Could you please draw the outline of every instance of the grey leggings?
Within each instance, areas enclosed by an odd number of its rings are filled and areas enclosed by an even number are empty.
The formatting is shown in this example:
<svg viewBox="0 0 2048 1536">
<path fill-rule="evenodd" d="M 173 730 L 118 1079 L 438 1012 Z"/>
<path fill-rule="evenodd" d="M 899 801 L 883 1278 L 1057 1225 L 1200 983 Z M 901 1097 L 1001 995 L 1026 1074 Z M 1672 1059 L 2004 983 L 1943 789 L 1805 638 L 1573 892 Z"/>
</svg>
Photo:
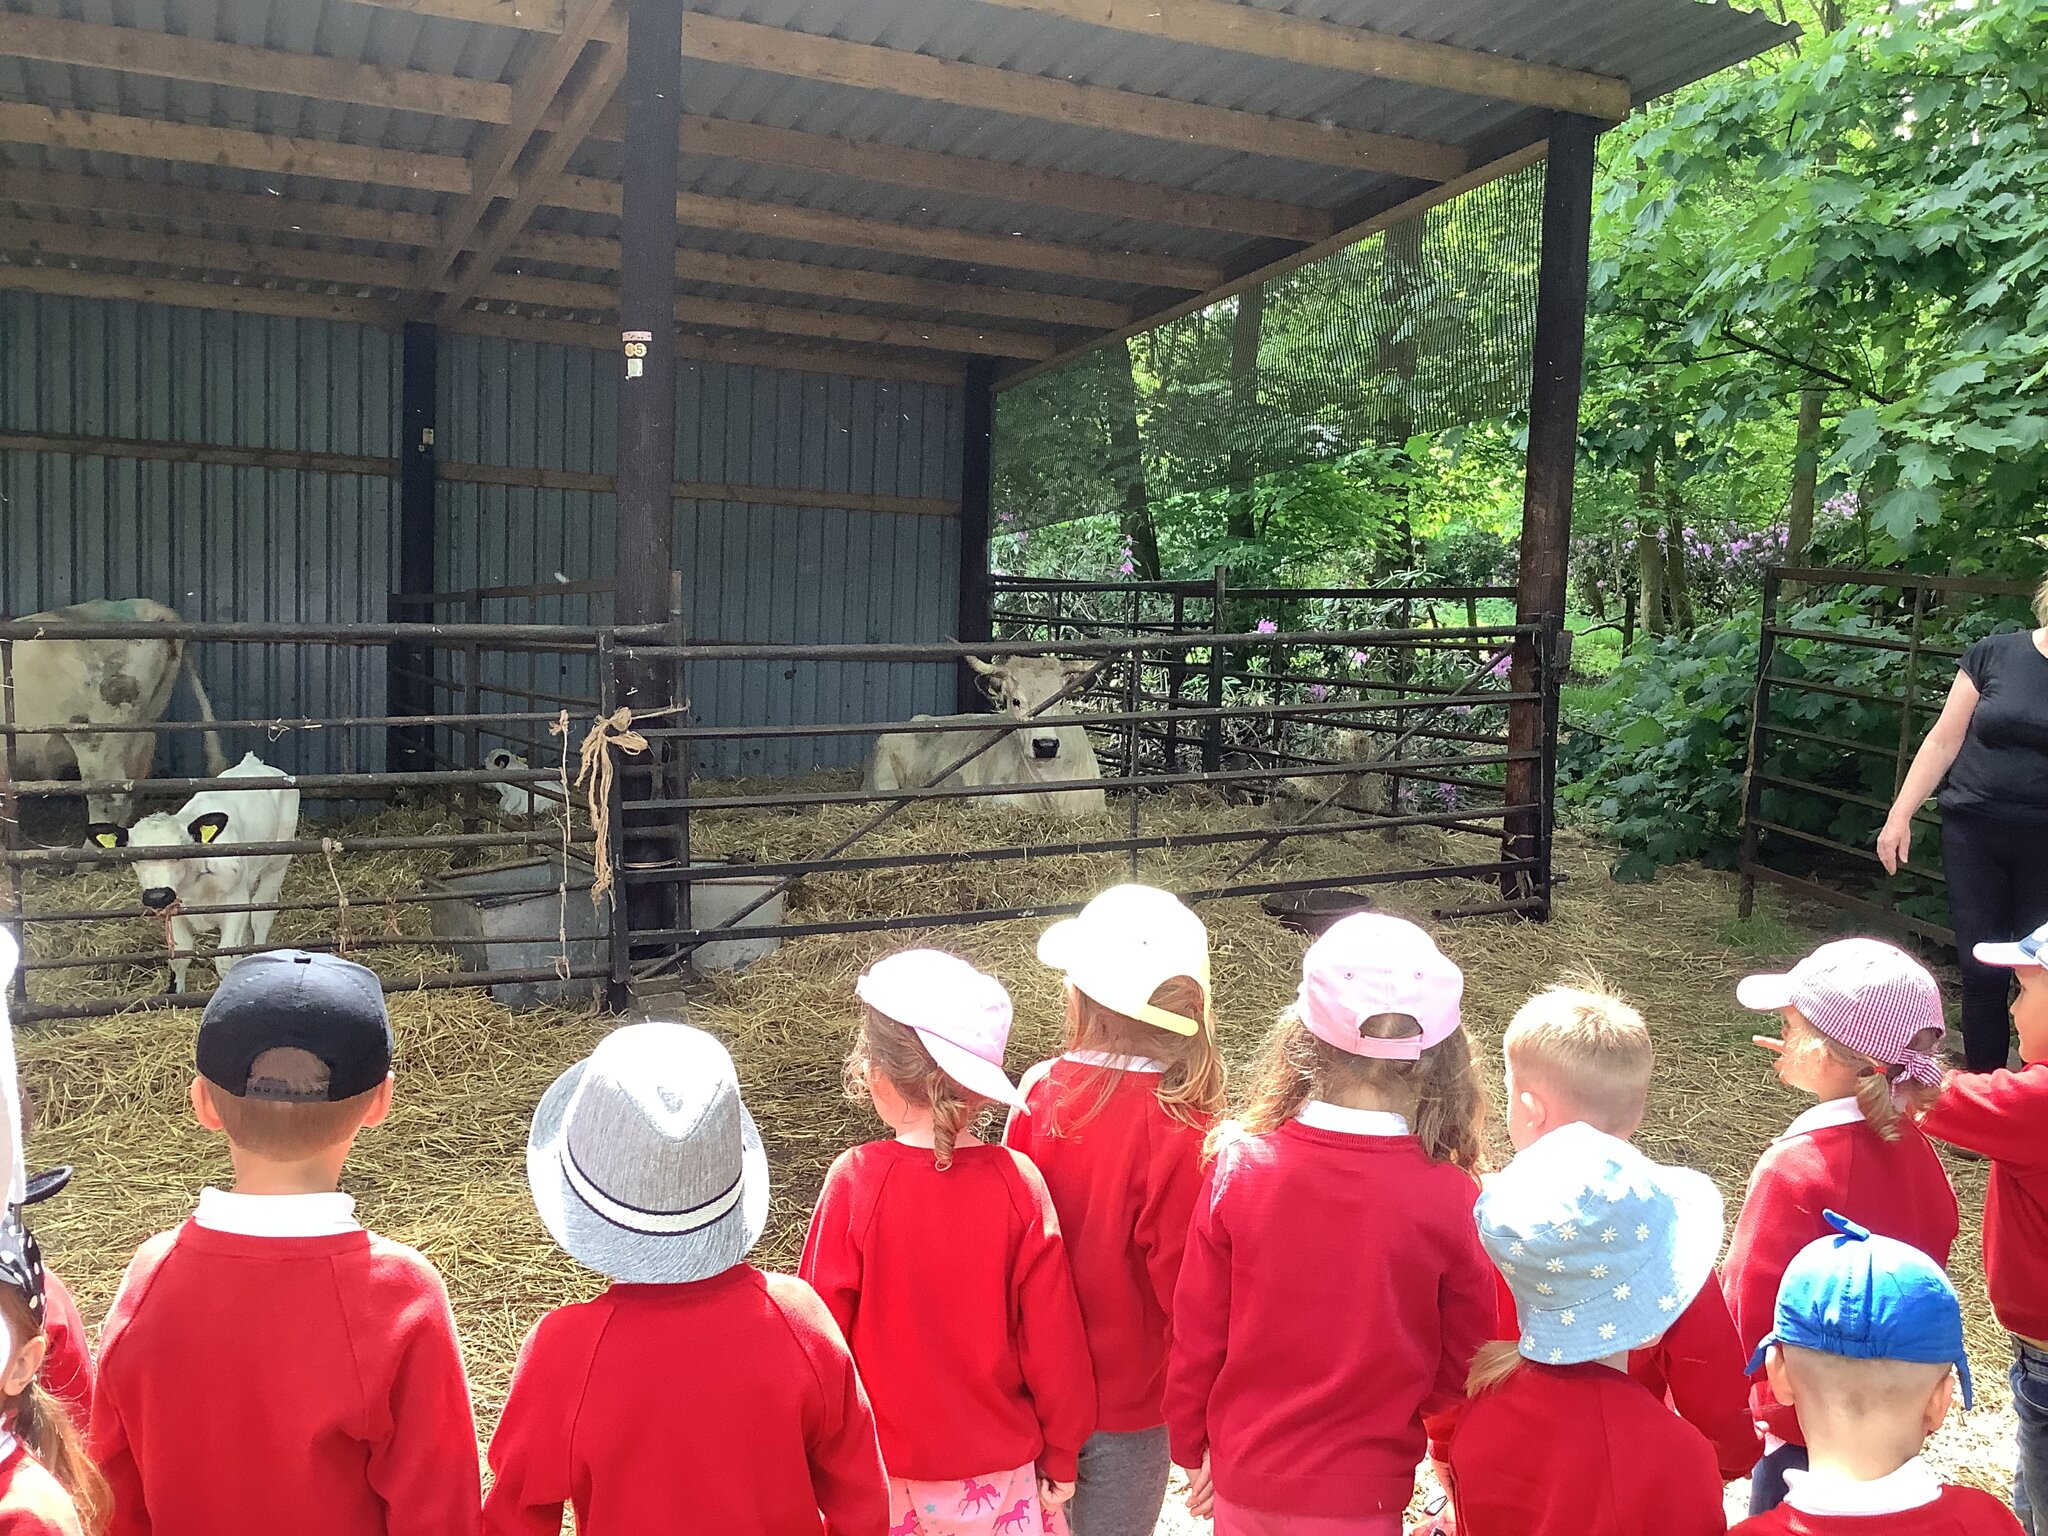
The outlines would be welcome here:
<svg viewBox="0 0 2048 1536">
<path fill-rule="evenodd" d="M 1098 1432 L 1085 1441 L 1080 1454 L 1076 1491 L 1068 1511 L 1075 1536 L 1152 1536 L 1163 1506 L 1170 1464 L 1167 1429 L 1163 1427 L 1124 1433 Z"/>
</svg>

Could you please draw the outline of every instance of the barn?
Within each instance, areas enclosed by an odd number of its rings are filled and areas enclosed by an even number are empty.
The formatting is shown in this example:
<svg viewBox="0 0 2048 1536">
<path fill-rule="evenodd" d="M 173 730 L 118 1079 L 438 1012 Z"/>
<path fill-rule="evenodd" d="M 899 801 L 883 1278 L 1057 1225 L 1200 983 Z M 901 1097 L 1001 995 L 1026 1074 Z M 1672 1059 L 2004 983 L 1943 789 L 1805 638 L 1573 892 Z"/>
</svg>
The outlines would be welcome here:
<svg viewBox="0 0 2048 1536">
<path fill-rule="evenodd" d="M 21 616 L 95 598 L 148 597 L 178 610 L 234 751 L 258 750 L 339 812 L 439 783 L 460 803 L 456 823 L 299 840 L 294 854 L 519 853 L 560 841 L 639 879 L 610 919 L 614 984 L 652 953 L 693 949 L 691 824 L 713 811 L 869 813 L 857 789 L 731 789 L 858 766 L 878 724 L 980 704 L 964 655 L 989 641 L 1106 664 L 1084 706 L 1106 761 L 1164 791 L 1317 770 L 1280 728 L 1343 711 L 1393 743 L 1380 764 L 1408 785 L 1467 787 L 1411 814 L 1485 845 L 1436 867 L 1499 878 L 1502 911 L 1547 912 L 1549 775 L 1597 134 L 1650 101 L 1789 35 L 1763 14 L 1689 0 L 1181 0 L 1154 8 L 1093 0 L 185 0 L 119 6 L 32 0 L 0 13 L 0 607 Z M 1224 593 L 1197 582 L 1131 592 L 1130 620 L 1002 631 L 989 565 L 991 457 L 1002 396 L 1113 343 L 1269 283 L 1517 174 L 1543 178 L 1529 319 L 1529 475 L 1515 622 L 1420 627 L 1415 604 L 1474 594 L 1413 592 L 1327 608 L 1301 633 L 1230 635 Z M 579 826 L 505 827 L 478 810 L 489 746 L 518 746 L 536 783 L 573 774 L 590 739 L 609 790 Z M 992 847 L 872 855 L 859 818 L 821 842 L 765 850 L 768 878 L 1047 852 L 1039 832 Z M 93 910 L 35 911 L 34 881 L 76 853 L 31 846 L 17 812 L 53 790 L 8 772 L 8 919 L 141 918 L 111 887 Z M 156 759 L 165 795 L 207 789 L 195 719 L 181 694 Z M 1189 829 L 1142 831 L 1135 791 L 1127 822 L 1051 843 L 1083 856 L 1166 848 Z M 1205 888 L 1244 895 L 1418 874 L 1399 862 Z M 880 920 L 816 910 L 790 933 L 977 916 L 899 903 Z M 1387 676 L 1302 669 L 1367 645 L 1398 660 Z M 1225 760 L 1222 723 L 1258 717 L 1265 747 Z M 1221 822 L 1200 836 L 1270 848 L 1265 831 Z M 1351 810 L 1350 832 L 1402 819 L 1381 806 Z M 0 626 L 0 653 L 43 630 Z"/>
</svg>

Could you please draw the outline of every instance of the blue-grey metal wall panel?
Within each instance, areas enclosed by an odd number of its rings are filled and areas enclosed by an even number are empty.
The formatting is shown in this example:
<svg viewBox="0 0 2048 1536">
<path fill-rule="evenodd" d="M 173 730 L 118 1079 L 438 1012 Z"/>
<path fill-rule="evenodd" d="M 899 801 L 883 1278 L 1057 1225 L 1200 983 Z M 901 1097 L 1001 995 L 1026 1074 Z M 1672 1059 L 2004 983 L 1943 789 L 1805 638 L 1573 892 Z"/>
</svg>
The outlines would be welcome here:
<svg viewBox="0 0 2048 1536">
<path fill-rule="evenodd" d="M 676 554 L 689 633 L 694 640 L 814 643 L 907 642 L 951 637 L 957 622 L 957 521 L 950 517 L 684 499 L 676 505 Z M 686 481 L 761 488 L 941 499 L 958 498 L 964 399 L 956 388 L 695 362 L 683 366 L 678 381 L 677 476 Z M 595 353 L 486 338 L 450 337 L 444 352 L 439 452 L 443 461 L 609 473 L 616 458 L 616 360 Z M 442 484 L 439 584 L 445 591 L 608 576 L 614 568 L 613 510 L 608 492 Z M 696 723 L 721 726 L 882 720 L 949 708 L 953 673 L 945 664 L 700 663 L 686 681 Z M 726 741 L 696 753 L 697 771 L 719 775 L 796 773 L 860 762 L 864 738 Z M 495 607 L 487 617 L 576 623 L 606 616 L 602 602 L 566 597 Z M 532 688 L 587 696 L 593 685 L 586 668 L 543 658 L 501 674 Z"/>
<path fill-rule="evenodd" d="M 396 487 L 381 477 L 10 450 L 0 456 L 0 609 L 17 615 L 98 597 L 148 597 L 167 603 L 189 620 L 382 621 L 387 611 Z M 396 348 L 388 334 L 341 324 L 101 301 L 0 293 L 0 431 L 153 439 L 389 457 L 395 428 Z M 382 651 L 202 644 L 195 657 L 218 714 L 227 719 L 379 713 L 383 708 L 385 671 Z M 278 741 L 246 730 L 225 740 L 231 757 L 251 749 L 282 767 L 307 772 L 381 767 L 382 732 L 294 733 Z M 192 772 L 202 763 L 196 739 L 176 732 L 162 739 L 158 771 Z M 169 711 L 172 719 L 196 718 L 192 700 L 181 686 Z"/>
</svg>

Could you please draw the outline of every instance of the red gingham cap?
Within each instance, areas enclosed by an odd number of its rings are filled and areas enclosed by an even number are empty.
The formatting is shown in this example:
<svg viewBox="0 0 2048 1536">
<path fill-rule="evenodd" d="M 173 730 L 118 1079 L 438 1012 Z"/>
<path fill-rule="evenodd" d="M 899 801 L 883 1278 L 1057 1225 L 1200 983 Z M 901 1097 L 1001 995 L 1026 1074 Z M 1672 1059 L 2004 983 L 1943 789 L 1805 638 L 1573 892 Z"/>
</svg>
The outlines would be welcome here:
<svg viewBox="0 0 2048 1536">
<path fill-rule="evenodd" d="M 1902 1072 L 1909 1079 L 1939 1085 L 1943 1066 L 1930 1052 L 1913 1049 L 1910 1042 L 1925 1029 L 1947 1034 L 1937 983 L 1924 966 L 1896 946 L 1872 938 L 1856 937 L 1823 944 L 1787 973 L 1751 975 L 1738 984 L 1737 997 L 1744 1007 L 1764 1013 L 1792 1006 L 1817 1030 L 1839 1043 Z"/>
</svg>

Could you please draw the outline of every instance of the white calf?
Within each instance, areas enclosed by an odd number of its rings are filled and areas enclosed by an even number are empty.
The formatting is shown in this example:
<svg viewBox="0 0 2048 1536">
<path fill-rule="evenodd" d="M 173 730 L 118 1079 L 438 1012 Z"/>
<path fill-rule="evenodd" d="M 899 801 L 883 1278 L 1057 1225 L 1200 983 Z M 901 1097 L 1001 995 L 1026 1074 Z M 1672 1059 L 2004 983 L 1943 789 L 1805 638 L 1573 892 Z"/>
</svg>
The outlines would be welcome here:
<svg viewBox="0 0 2048 1536">
<path fill-rule="evenodd" d="M 146 910 L 169 921 L 174 951 L 170 992 L 186 992 L 186 977 L 198 932 L 217 933 L 219 949 L 254 948 L 266 944 L 276 911 L 186 914 L 185 906 L 245 905 L 274 908 L 290 862 L 290 855 L 224 856 L 217 857 L 141 860 L 134 864 Z M 218 777 L 276 780 L 279 788 L 200 791 L 175 812 L 151 814 L 129 829 L 102 823 L 87 829 L 90 840 L 100 848 L 172 848 L 289 842 L 296 837 L 300 796 L 290 777 L 251 754 Z M 236 957 L 221 954 L 215 961 L 216 972 L 225 977 Z"/>
</svg>

